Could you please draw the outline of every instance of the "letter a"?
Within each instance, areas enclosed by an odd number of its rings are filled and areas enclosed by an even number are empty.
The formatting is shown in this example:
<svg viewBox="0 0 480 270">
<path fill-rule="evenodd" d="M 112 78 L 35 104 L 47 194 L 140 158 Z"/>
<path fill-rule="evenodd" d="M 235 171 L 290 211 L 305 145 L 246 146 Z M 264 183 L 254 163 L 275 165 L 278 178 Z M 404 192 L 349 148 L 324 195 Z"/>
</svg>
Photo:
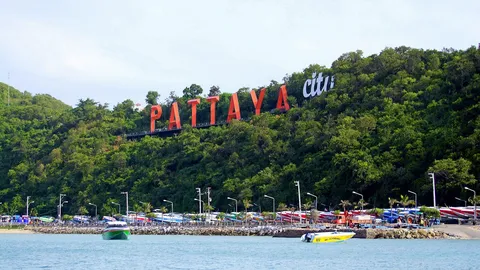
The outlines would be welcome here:
<svg viewBox="0 0 480 270">
<path fill-rule="evenodd" d="M 169 125 L 168 130 L 172 130 L 172 129 L 174 125 L 177 129 L 181 129 L 180 116 L 179 118 L 178 104 L 177 102 L 173 102 L 171 108 L 170 114 Z"/>
<path fill-rule="evenodd" d="M 258 100 L 256 94 L 254 90 L 251 90 L 250 94 L 255 108 L 255 113 L 256 115 L 260 115 L 261 108 L 265 93 L 266 89 L 264 88 L 263 87 L 260 91 L 259 97 Z"/>
<path fill-rule="evenodd" d="M 234 118 L 239 120 L 241 118 L 240 115 L 240 111 L 239 104 L 238 100 L 237 93 L 233 93 L 230 99 L 230 104 L 227 119 L 227 123 L 231 123 L 229 122 Z"/>
<path fill-rule="evenodd" d="M 160 105 L 154 105 L 151 107 L 150 124 L 150 131 L 153 132 L 154 132 L 155 128 L 155 120 L 159 119 L 161 117 L 162 113 L 162 109 Z"/>
<path fill-rule="evenodd" d="M 277 103 L 276 109 L 288 111 L 290 108 L 290 107 L 287 100 L 288 96 L 287 95 L 287 90 L 285 85 L 282 85 L 280 88 Z M 282 104 L 283 102 L 283 106 Z"/>
<path fill-rule="evenodd" d="M 210 121 L 210 125 L 215 125 L 216 115 L 216 104 L 219 100 L 219 96 L 212 96 L 207 98 L 207 102 L 211 103 L 210 108 L 210 115 L 211 113 Z"/>
<path fill-rule="evenodd" d="M 191 119 L 192 127 L 196 127 L 196 125 L 197 105 L 198 104 L 200 103 L 200 99 L 193 99 L 188 101 L 188 104 L 190 104 L 192 108 L 192 117 Z"/>
</svg>

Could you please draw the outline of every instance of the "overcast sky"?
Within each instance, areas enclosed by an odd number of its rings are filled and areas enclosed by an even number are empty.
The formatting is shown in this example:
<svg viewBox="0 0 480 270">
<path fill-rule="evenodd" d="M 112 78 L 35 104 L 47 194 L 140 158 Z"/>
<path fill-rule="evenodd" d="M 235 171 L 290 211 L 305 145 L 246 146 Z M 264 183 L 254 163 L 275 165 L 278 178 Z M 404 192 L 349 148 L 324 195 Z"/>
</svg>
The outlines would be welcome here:
<svg viewBox="0 0 480 270">
<path fill-rule="evenodd" d="M 223 92 L 233 92 L 242 87 L 254 87 L 267 84 L 273 79 L 280 81 L 285 74 L 301 71 L 310 64 L 329 65 L 343 53 L 360 49 L 367 55 L 378 53 L 384 48 L 404 45 L 419 48 L 440 50 L 445 47 L 465 49 L 480 42 L 480 1 L 319 1 L 270 1 L 266 0 L 218 1 L 160 1 L 86 0 L 14 1 L 0 0 L 0 81 L 7 82 L 7 75 L 10 71 L 9 83 L 18 89 L 36 93 L 47 93 L 71 105 L 76 105 L 79 99 L 90 97 L 99 102 L 114 105 L 126 99 L 145 104 L 146 93 L 150 90 L 159 91 L 162 101 L 172 89 L 180 96 L 185 87 L 193 83 L 201 85 L 206 93 L 211 85 L 219 85 Z"/>
</svg>

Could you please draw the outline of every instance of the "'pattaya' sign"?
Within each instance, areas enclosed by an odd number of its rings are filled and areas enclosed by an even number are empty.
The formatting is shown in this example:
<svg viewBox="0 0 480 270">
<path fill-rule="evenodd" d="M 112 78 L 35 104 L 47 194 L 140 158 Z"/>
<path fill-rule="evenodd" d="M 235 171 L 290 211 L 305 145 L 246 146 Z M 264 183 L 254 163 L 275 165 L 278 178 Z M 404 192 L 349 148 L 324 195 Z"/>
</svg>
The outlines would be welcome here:
<svg viewBox="0 0 480 270">
<path fill-rule="evenodd" d="M 227 118 L 227 124 L 233 119 L 241 119 L 240 112 L 240 108 L 237 93 L 233 93 L 230 99 L 230 103 Z M 181 120 L 179 116 L 178 103 L 173 101 L 170 111 L 170 114 L 168 130 L 172 130 L 174 128 L 181 129 Z M 287 100 L 287 93 L 286 86 L 282 85 L 279 91 L 276 108 L 280 110 L 288 111 L 290 107 Z M 250 93 L 253 104 L 255 108 L 255 114 L 259 115 L 261 111 L 261 108 L 266 89 L 261 88 L 258 98 L 255 91 L 253 89 Z M 162 109 L 160 105 L 154 105 L 151 107 L 150 124 L 150 131 L 155 132 L 155 121 L 161 117 L 162 113 Z M 219 100 L 219 96 L 213 96 L 206 99 L 210 104 L 210 125 L 215 125 L 216 119 L 216 104 Z M 191 126 L 196 127 L 196 122 L 197 106 L 200 102 L 200 99 L 193 99 L 188 101 L 188 103 L 192 109 Z"/>
</svg>

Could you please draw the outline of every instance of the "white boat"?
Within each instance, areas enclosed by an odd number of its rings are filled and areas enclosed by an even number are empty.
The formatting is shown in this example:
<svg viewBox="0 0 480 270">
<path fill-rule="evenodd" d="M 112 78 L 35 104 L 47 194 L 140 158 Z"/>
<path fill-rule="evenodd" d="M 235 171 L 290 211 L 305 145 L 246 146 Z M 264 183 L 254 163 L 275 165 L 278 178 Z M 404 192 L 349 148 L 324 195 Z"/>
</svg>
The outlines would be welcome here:
<svg viewBox="0 0 480 270">
<path fill-rule="evenodd" d="M 353 237 L 355 234 L 354 232 L 340 232 L 335 231 L 331 232 L 325 232 L 309 233 L 302 235 L 301 240 L 301 241 L 305 242 L 320 243 L 341 242 L 349 239 Z"/>
</svg>

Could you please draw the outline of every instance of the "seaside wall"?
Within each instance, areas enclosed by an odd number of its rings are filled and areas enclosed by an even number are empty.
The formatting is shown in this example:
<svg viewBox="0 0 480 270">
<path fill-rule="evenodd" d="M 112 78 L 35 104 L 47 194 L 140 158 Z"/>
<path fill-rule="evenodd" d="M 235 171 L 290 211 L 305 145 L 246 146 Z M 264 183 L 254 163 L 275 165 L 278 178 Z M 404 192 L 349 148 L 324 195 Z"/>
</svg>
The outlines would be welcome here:
<svg viewBox="0 0 480 270">
<path fill-rule="evenodd" d="M 276 237 L 299 238 L 304 234 L 310 232 L 324 232 L 332 230 L 317 230 L 298 228 L 287 228 L 271 226 L 246 227 L 228 226 L 221 227 L 211 226 L 200 227 L 194 226 L 142 226 L 138 227 L 132 226 L 130 228 L 132 235 L 207 235 L 230 236 L 271 236 Z M 356 232 L 354 238 L 373 239 L 450 239 L 459 237 L 442 232 L 430 229 L 429 230 L 419 229 L 412 230 L 402 229 L 356 229 L 352 230 L 349 229 L 345 230 L 337 230 L 340 232 Z M 40 227 L 26 226 L 25 230 L 31 230 L 38 233 L 51 234 L 101 234 L 103 227 L 88 227 L 54 226 L 38 226 Z"/>
</svg>

